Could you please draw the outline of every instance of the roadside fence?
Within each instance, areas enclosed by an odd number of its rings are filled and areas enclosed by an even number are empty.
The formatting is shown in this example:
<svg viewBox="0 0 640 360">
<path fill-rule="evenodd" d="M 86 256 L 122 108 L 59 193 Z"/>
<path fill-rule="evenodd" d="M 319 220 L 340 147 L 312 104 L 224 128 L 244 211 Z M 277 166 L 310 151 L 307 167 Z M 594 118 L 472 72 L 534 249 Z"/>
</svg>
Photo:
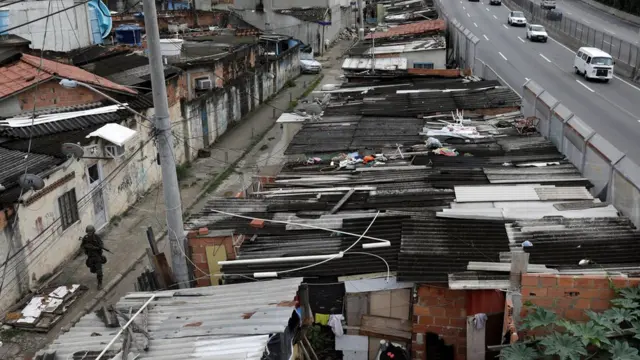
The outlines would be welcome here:
<svg viewBox="0 0 640 360">
<path fill-rule="evenodd" d="M 592 194 L 604 202 L 612 204 L 624 215 L 630 218 L 635 225 L 640 227 L 640 167 L 606 139 L 597 133 L 581 119 L 574 114 L 551 94 L 532 80 L 528 80 L 523 86 L 522 110 L 525 117 L 534 116 L 539 119 L 537 126 L 538 131 L 547 138 L 578 168 L 585 178 L 589 179 L 594 186 L 591 190 Z"/>
<path fill-rule="evenodd" d="M 474 69 L 474 64 L 476 56 L 476 46 L 480 40 L 474 34 L 455 19 L 451 20 L 444 10 L 439 5 L 438 1 L 433 1 L 434 6 L 439 14 L 440 18 L 444 19 L 447 27 L 447 44 L 450 51 L 447 55 L 447 62 L 454 60 L 460 69 Z"/>
<path fill-rule="evenodd" d="M 524 12 L 530 23 L 536 23 L 545 26 L 548 32 L 564 44 L 575 50 L 583 46 L 596 47 L 610 54 L 616 61 L 615 71 L 620 75 L 634 79 L 640 78 L 640 48 L 634 44 L 628 42 L 615 37 L 612 33 L 603 32 L 592 28 L 580 22 L 570 19 L 564 13 L 560 19 L 554 18 L 553 12 L 545 9 L 529 0 L 504 0 L 511 5 L 515 5 L 518 9 L 513 8 L 512 10 L 520 10 Z"/>
</svg>

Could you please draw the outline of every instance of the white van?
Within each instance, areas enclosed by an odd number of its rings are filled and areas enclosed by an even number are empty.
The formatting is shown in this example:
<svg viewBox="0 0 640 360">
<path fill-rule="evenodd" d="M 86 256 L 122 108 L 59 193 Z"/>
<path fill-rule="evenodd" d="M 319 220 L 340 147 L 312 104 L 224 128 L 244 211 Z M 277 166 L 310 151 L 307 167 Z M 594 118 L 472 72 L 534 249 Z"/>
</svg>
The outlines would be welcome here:
<svg viewBox="0 0 640 360">
<path fill-rule="evenodd" d="M 574 68 L 576 73 L 584 76 L 586 80 L 593 79 L 600 79 L 608 82 L 613 76 L 614 65 L 615 63 L 612 57 L 607 53 L 597 48 L 589 47 L 582 47 L 577 51 L 574 63 Z"/>
</svg>

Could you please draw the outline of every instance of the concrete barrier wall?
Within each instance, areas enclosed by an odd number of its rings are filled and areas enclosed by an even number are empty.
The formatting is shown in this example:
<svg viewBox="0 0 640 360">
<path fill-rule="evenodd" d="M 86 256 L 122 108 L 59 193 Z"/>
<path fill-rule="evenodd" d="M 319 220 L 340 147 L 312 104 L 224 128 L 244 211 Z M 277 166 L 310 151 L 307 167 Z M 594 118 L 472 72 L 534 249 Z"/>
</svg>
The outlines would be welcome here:
<svg viewBox="0 0 640 360">
<path fill-rule="evenodd" d="M 448 61 L 452 58 L 460 69 L 474 69 L 476 57 L 476 46 L 480 40 L 474 34 L 455 19 L 451 19 L 443 9 L 439 5 L 438 1 L 434 1 L 434 6 L 438 13 L 440 18 L 444 19 L 447 25 L 448 54 Z"/>
<path fill-rule="evenodd" d="M 582 120 L 576 116 L 566 107 L 558 102 L 556 98 L 530 79 L 523 87 L 522 109 L 525 116 L 534 116 L 538 118 L 537 128 L 540 133 L 551 140 L 554 144 L 593 184 L 592 194 L 601 200 L 613 205 L 625 215 L 631 218 L 636 226 L 640 226 L 640 167 L 606 139 L 597 133 Z"/>
</svg>

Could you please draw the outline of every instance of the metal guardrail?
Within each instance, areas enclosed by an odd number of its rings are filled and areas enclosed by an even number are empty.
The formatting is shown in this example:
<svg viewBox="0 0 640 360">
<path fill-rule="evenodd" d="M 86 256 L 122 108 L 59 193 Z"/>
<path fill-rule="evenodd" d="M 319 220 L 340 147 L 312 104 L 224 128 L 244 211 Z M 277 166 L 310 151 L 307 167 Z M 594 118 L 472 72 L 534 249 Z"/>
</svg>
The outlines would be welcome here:
<svg viewBox="0 0 640 360">
<path fill-rule="evenodd" d="M 452 52 L 448 54 L 447 62 L 453 59 L 460 69 L 474 69 L 476 56 L 476 46 L 480 40 L 474 34 L 455 19 L 452 20 L 440 6 L 438 2 L 434 0 L 433 4 L 440 18 L 444 19 L 447 27 L 447 43 L 448 47 Z"/>
<path fill-rule="evenodd" d="M 538 23 L 542 25 L 561 42 L 575 50 L 583 46 L 596 47 L 610 54 L 616 61 L 615 71 L 620 75 L 637 80 L 640 76 L 640 47 L 615 37 L 611 34 L 594 29 L 580 22 L 570 19 L 563 15 L 561 20 L 551 20 L 549 16 L 549 10 L 543 9 L 537 4 L 529 0 L 504 0 L 506 2 L 514 5 L 524 12 L 530 22 Z"/>
</svg>

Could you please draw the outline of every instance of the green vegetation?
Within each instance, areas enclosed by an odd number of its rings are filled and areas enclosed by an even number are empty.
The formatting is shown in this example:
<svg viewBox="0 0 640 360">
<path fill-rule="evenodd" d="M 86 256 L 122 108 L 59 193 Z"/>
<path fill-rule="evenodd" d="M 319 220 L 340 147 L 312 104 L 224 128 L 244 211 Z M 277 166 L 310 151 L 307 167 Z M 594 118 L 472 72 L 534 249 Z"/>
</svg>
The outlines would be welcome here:
<svg viewBox="0 0 640 360">
<path fill-rule="evenodd" d="M 537 306 L 529 306 L 529 311 L 527 315 L 522 321 L 522 330 L 543 330 L 544 335 L 534 337 L 528 341 L 510 345 L 502 350 L 499 357 L 504 360 L 525 360 L 548 359 L 573 360 L 590 359 L 640 360 L 640 354 L 638 350 L 640 346 L 640 286 L 631 288 L 615 289 L 618 298 L 611 300 L 612 308 L 600 313 L 589 310 L 584 311 L 590 320 L 585 323 L 581 323 L 558 318 L 554 312 Z"/>
<path fill-rule="evenodd" d="M 189 176 L 191 172 L 190 167 L 191 169 L 191 164 L 189 163 L 184 163 L 186 164 L 178 165 L 176 166 L 176 170 L 178 181 L 180 181 L 185 179 Z"/>
<path fill-rule="evenodd" d="M 320 74 L 313 83 L 310 84 L 310 85 L 305 91 L 301 97 L 302 98 L 304 98 L 310 95 L 320 83 L 322 80 L 324 76 L 324 74 Z"/>
</svg>

